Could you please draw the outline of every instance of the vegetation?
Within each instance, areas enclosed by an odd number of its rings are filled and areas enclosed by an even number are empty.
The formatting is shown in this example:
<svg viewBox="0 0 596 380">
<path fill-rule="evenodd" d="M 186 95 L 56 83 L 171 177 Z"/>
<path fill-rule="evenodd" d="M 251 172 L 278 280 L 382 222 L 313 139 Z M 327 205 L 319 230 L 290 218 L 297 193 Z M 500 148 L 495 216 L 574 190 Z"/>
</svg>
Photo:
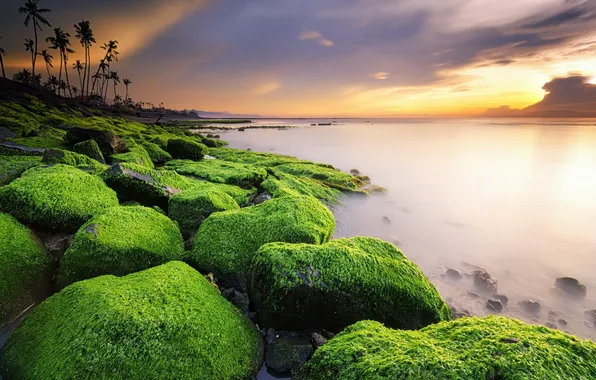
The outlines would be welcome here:
<svg viewBox="0 0 596 380">
<path fill-rule="evenodd" d="M 246 188 L 258 187 L 267 176 L 267 172 L 265 169 L 251 165 L 241 164 L 219 160 L 205 160 L 198 162 L 187 160 L 175 160 L 167 163 L 167 168 L 172 169 L 180 174 L 210 181 L 210 182 L 231 184 Z"/>
<path fill-rule="evenodd" d="M 291 163 L 277 166 L 276 170 L 283 173 L 291 174 L 296 176 L 308 178 L 316 180 L 330 187 L 343 191 L 357 191 L 364 184 L 355 176 L 330 168 L 323 167 L 319 165 L 303 163 Z"/>
<path fill-rule="evenodd" d="M 173 158 L 178 159 L 187 159 L 195 161 L 199 161 L 209 152 L 209 148 L 206 146 L 197 142 L 191 141 L 187 139 L 178 138 L 168 139 L 167 151 L 171 154 Z"/>
<path fill-rule="evenodd" d="M 395 328 L 416 329 L 441 321 L 450 320 L 450 310 L 435 288 L 416 265 L 410 261 L 394 245 L 374 238 L 356 237 L 348 239 L 338 239 L 322 245 L 272 243 L 262 246 L 254 257 L 251 292 L 260 302 L 258 310 L 261 324 L 266 327 L 291 331 L 324 329 L 337 332 L 351 324 L 364 319 L 373 319 Z"/>
<path fill-rule="evenodd" d="M 0 330 L 7 323 L 14 319 L 24 310 L 38 300 L 39 296 L 44 292 L 49 283 L 50 277 L 51 257 L 47 254 L 40 241 L 33 235 L 31 231 L 9 215 L 0 212 Z"/>
<path fill-rule="evenodd" d="M 336 189 L 330 187 L 314 179 L 299 177 L 272 169 L 272 174 L 260 186 L 275 198 L 291 195 L 307 195 L 312 196 L 328 204 L 338 204 L 342 192 Z"/>
<path fill-rule="evenodd" d="M 79 229 L 72 244 L 66 252 L 62 260 L 60 270 L 60 282 L 63 286 L 78 281 L 106 274 L 111 274 L 120 276 L 160 265 L 166 262 L 174 260 L 182 260 L 184 255 L 184 246 L 182 237 L 177 226 L 172 220 L 152 209 L 139 206 L 130 207 L 114 207 L 94 217 Z"/>
<path fill-rule="evenodd" d="M 142 146 L 148 154 L 154 164 L 163 164 L 168 161 L 172 160 L 172 156 L 166 151 L 156 144 L 151 142 L 142 142 Z"/>
<path fill-rule="evenodd" d="M 102 172 L 108 167 L 87 156 L 66 150 L 54 149 L 47 149 L 42 156 L 42 163 L 51 165 L 58 164 L 69 165 L 75 167 L 87 172 L 96 173 Z"/>
<path fill-rule="evenodd" d="M 0 354 L 0 372 L 5 378 L 32 379 L 58 378 L 63 379 L 85 378 L 90 379 L 252 379 L 260 368 L 263 346 L 259 333 L 241 311 L 224 299 L 207 279 L 184 263 L 172 262 L 164 265 L 123 277 L 103 276 L 73 284 L 40 304 L 13 334 Z"/>
<path fill-rule="evenodd" d="M 485 318 L 463 318 L 430 326 L 418 331 L 392 330 L 375 321 L 363 321 L 352 325 L 316 351 L 310 362 L 304 366 L 298 379 L 402 379 L 517 379 L 590 379 L 596 377 L 596 363 L 593 359 L 596 354 L 596 344 L 544 327 L 529 325 L 519 321 L 502 317 L 493 316 Z"/>
<path fill-rule="evenodd" d="M 117 206 L 118 202 L 115 192 L 107 187 L 100 178 L 73 167 L 59 164 L 51 167 L 30 168 L 19 178 L 0 188 L 0 211 L 11 214 L 25 224 L 31 224 L 45 229 L 69 232 L 74 232 L 90 218 L 110 207 Z"/>
<path fill-rule="evenodd" d="M 104 157 L 96 141 L 91 139 L 73 145 L 73 150 L 78 153 L 86 156 L 99 162 L 100 163 L 105 164 L 106 162 Z"/>
<path fill-rule="evenodd" d="M 240 150 L 229 148 L 213 148 L 208 151 L 210 155 L 222 160 L 233 162 L 248 164 L 265 167 L 273 167 L 284 164 L 299 163 L 313 164 L 312 162 L 300 160 L 294 157 L 276 154 L 257 152 Z M 324 167 L 331 168 L 331 165 L 319 164 L 314 164 Z"/>
<path fill-rule="evenodd" d="M 132 145 L 127 143 L 128 148 L 128 152 L 126 153 L 115 154 L 111 156 L 111 161 L 114 163 L 131 163 L 146 167 L 150 169 L 154 168 L 153 162 L 150 156 L 143 146 L 136 144 Z"/>
<path fill-rule="evenodd" d="M 39 164 L 42 158 L 38 156 L 0 156 L 0 187 L 8 184 L 18 177 L 24 172 L 29 169 Z"/>
<path fill-rule="evenodd" d="M 31 24 L 34 32 L 34 44 L 32 44 L 32 74 L 34 78 L 36 75 L 36 60 L 38 53 L 38 31 L 42 31 L 42 25 L 51 26 L 47 19 L 42 15 L 51 11 L 45 8 L 39 8 L 38 4 L 40 0 L 27 0 L 25 4 L 19 8 L 19 13 L 27 15 L 24 22 L 27 27 Z"/>
</svg>

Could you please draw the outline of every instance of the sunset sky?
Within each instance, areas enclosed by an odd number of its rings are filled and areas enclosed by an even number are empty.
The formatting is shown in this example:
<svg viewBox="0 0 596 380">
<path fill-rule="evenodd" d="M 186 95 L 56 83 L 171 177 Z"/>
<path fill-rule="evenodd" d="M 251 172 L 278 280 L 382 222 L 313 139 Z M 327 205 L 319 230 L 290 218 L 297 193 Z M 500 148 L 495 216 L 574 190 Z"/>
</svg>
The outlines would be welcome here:
<svg viewBox="0 0 596 380">
<path fill-rule="evenodd" d="M 257 114 L 269 116 L 400 116 L 480 114 L 489 108 L 505 106 L 524 108 L 540 101 L 545 95 L 544 85 L 555 78 L 582 75 L 584 82 L 593 82 L 596 75 L 596 1 L 569 0 L 146 0 L 41 0 L 40 5 L 54 10 L 46 16 L 53 26 L 60 26 L 74 35 L 73 24 L 83 19 L 91 20 L 98 44 L 114 38 L 120 42 L 120 61 L 113 69 L 132 80 L 131 95 L 134 99 L 158 103 L 163 101 L 168 107 Z M 0 42 L 8 54 L 5 58 L 9 75 L 30 64 L 23 45 L 24 38 L 33 38 L 32 29 L 23 25 L 24 17 L 18 13 L 21 0 L 0 1 Z M 100 57 L 100 49 L 92 51 L 94 67 Z M 44 38 L 52 33 L 50 27 L 40 33 Z M 73 48 L 82 50 L 73 37 Z M 70 67 L 77 57 L 71 57 Z"/>
</svg>

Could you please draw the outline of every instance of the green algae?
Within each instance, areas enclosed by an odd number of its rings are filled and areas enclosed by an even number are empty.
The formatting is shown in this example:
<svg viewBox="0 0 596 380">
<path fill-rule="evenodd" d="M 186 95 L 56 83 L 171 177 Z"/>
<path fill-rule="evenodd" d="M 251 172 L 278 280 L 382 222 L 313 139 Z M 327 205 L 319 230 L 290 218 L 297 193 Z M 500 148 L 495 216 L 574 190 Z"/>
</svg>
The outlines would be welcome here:
<svg viewBox="0 0 596 380">
<path fill-rule="evenodd" d="M 167 152 L 171 154 L 173 158 L 178 159 L 187 159 L 195 161 L 199 161 L 209 152 L 209 148 L 206 146 L 197 142 L 188 139 L 178 138 L 174 138 L 168 140 Z"/>
<path fill-rule="evenodd" d="M 128 152 L 124 153 L 114 154 L 110 157 L 112 163 L 130 163 L 140 165 L 152 169 L 154 168 L 154 164 L 152 159 L 148 153 L 143 146 L 137 144 L 133 144 L 127 143 L 128 148 Z"/>
<path fill-rule="evenodd" d="M 8 184 L 15 179 L 19 177 L 22 173 L 31 168 L 40 164 L 41 160 L 40 156 L 0 156 L 0 187 Z"/>
<path fill-rule="evenodd" d="M 235 307 L 221 296 L 213 285 L 199 273 L 184 263 L 174 261 L 167 264 L 123 277 L 103 276 L 75 283 L 49 298 L 37 307 L 14 332 L 0 354 L 0 372 L 6 378 L 33 379 L 253 379 L 260 367 L 263 349 L 262 339 L 252 323 Z"/>
<path fill-rule="evenodd" d="M 91 139 L 91 140 L 84 141 L 73 145 L 73 150 L 77 153 L 84 155 L 101 163 L 104 164 L 106 163 L 105 159 L 96 141 Z"/>
<path fill-rule="evenodd" d="M 107 169 L 107 166 L 85 155 L 65 150 L 55 149 L 47 149 L 44 153 L 42 157 L 41 163 L 48 165 L 62 164 L 72 166 L 91 173 L 100 173 Z"/>
<path fill-rule="evenodd" d="M 230 184 L 246 188 L 258 187 L 267 176 L 267 171 L 263 168 L 242 164 L 211 159 L 198 162 L 187 160 L 175 160 L 167 163 L 167 168 L 174 170 L 180 174 L 206 180 L 212 182 Z"/>
<path fill-rule="evenodd" d="M 154 143 L 150 142 L 144 142 L 141 144 L 146 151 L 149 155 L 154 164 L 163 164 L 168 161 L 172 160 L 172 156 L 158 145 Z"/>
<path fill-rule="evenodd" d="M 343 191 L 358 191 L 363 184 L 361 180 L 354 176 L 332 168 L 328 168 L 312 164 L 297 163 L 293 164 L 286 164 L 277 166 L 276 169 L 279 172 L 290 174 L 301 177 L 309 178 L 320 182 L 330 187 Z"/>
<path fill-rule="evenodd" d="M 262 188 L 271 194 L 273 198 L 277 198 L 290 195 L 307 195 L 312 196 L 330 205 L 339 204 L 339 199 L 342 194 L 339 190 L 329 187 L 321 182 L 310 178 L 299 177 L 281 172 L 272 169 L 273 174 L 268 177 L 261 185 Z"/>
<path fill-rule="evenodd" d="M 210 155 L 222 160 L 259 166 L 264 167 L 274 167 L 279 165 L 295 163 L 315 164 L 324 167 L 331 168 L 330 165 L 314 163 L 310 161 L 300 160 L 294 157 L 283 155 L 242 150 L 230 148 L 212 148 L 208 151 Z"/>
</svg>

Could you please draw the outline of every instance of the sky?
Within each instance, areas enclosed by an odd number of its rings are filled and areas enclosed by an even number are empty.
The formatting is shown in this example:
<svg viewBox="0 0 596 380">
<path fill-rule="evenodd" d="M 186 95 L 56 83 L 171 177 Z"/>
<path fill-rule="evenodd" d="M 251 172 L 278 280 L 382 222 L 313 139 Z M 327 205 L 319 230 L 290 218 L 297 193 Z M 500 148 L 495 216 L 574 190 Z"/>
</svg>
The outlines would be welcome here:
<svg viewBox="0 0 596 380">
<path fill-rule="evenodd" d="M 596 104 L 596 0 L 216 0 L 40 0 L 40 6 L 53 9 L 47 16 L 53 27 L 60 26 L 74 35 L 73 24 L 83 19 L 90 20 L 98 42 L 120 41 L 120 60 L 114 67 L 120 77 L 132 79 L 131 98 L 179 109 L 194 109 L 286 117 L 373 117 L 473 115 L 534 107 L 529 109 L 549 108 L 556 104 Z M 0 6 L 0 44 L 8 53 L 5 58 L 8 75 L 28 65 L 29 59 L 23 45 L 24 38 L 33 38 L 32 29 L 24 26 L 24 16 L 17 13 L 22 1 L 2 0 Z M 91 51 L 94 68 L 102 52 L 97 46 Z M 44 28 L 40 36 L 51 35 L 51 28 Z M 80 45 L 73 40 L 75 50 L 83 51 Z M 77 80 L 76 73 L 71 70 L 71 77 Z"/>
</svg>

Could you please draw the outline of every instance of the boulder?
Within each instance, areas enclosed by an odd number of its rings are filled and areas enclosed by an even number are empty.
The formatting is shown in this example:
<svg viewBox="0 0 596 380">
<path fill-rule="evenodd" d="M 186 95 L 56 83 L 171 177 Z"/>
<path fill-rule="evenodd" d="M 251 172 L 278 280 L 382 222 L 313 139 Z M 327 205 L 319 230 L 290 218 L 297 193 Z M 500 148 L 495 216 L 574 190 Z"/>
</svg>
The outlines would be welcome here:
<svg viewBox="0 0 596 380">
<path fill-rule="evenodd" d="M 363 184 L 363 182 L 353 175 L 345 173 L 335 169 L 314 164 L 293 163 L 276 166 L 276 170 L 284 173 L 291 174 L 296 176 L 310 178 L 318 181 L 330 187 L 343 191 L 357 191 Z"/>
<path fill-rule="evenodd" d="M 37 156 L 0 156 L 0 186 L 7 185 L 15 179 L 21 176 L 22 173 L 31 168 L 40 164 L 41 157 Z"/>
<path fill-rule="evenodd" d="M 539 302 L 534 300 L 523 300 L 525 301 L 521 301 L 517 304 L 520 306 L 521 310 L 528 314 L 535 314 L 533 315 L 540 313 L 541 309 L 541 306 Z"/>
<path fill-rule="evenodd" d="M 407 329 L 416 329 L 451 318 L 450 310 L 435 288 L 418 267 L 393 245 L 375 238 L 356 237 L 347 239 L 338 239 L 322 245 L 272 243 L 262 246 L 254 257 L 249 293 L 254 300 L 262 326 L 294 331 L 323 329 L 336 332 L 360 320 L 369 319 L 380 321 L 391 327 Z"/>
<path fill-rule="evenodd" d="M 489 299 L 487 302 L 486 307 L 488 310 L 496 312 L 501 312 L 503 309 L 503 305 L 501 301 L 497 299 Z"/>
<path fill-rule="evenodd" d="M 124 153 L 115 154 L 111 156 L 111 163 L 130 163 L 145 167 L 152 169 L 154 168 L 154 164 L 150 156 L 143 146 L 136 144 L 129 144 L 128 152 Z"/>
<path fill-rule="evenodd" d="M 48 290 L 50 284 L 52 260 L 37 237 L 26 227 L 9 215 L 0 213 L 0 330 L 7 323 L 18 317 L 20 313 L 33 304 Z"/>
<path fill-rule="evenodd" d="M 37 148 L 29 147 L 15 143 L 11 141 L 0 142 L 0 155 L 12 155 L 35 156 L 41 156 L 45 152 L 45 148 Z"/>
<path fill-rule="evenodd" d="M 484 318 L 464 318 L 429 326 L 419 331 L 392 330 L 375 321 L 361 321 L 349 327 L 315 352 L 312 358 L 293 379 L 299 380 L 310 379 L 325 380 L 348 379 L 550 379 L 590 379 L 596 377 L 596 343 L 585 341 L 558 331 L 502 317 L 491 316 Z"/>
<path fill-rule="evenodd" d="M 233 304 L 241 310 L 242 310 L 245 315 L 249 315 L 249 307 L 250 303 L 249 299 L 248 294 L 240 292 L 238 290 L 231 288 L 226 288 L 228 289 L 223 289 L 221 293 L 223 297 Z"/>
<path fill-rule="evenodd" d="M 461 272 L 455 269 L 449 268 L 445 273 L 446 278 L 453 281 L 457 281 L 461 280 L 463 276 L 462 276 Z"/>
<path fill-rule="evenodd" d="M 47 251 L 55 260 L 60 261 L 62 258 L 64 253 L 72 243 L 73 235 L 71 234 L 59 233 L 48 237 L 43 239 L 43 243 Z"/>
<path fill-rule="evenodd" d="M 493 299 L 498 300 L 502 303 L 503 306 L 507 306 L 509 300 L 507 296 L 503 294 L 494 294 L 492 297 Z"/>
<path fill-rule="evenodd" d="M 174 170 L 180 174 L 217 183 L 224 183 L 246 188 L 258 187 L 267 176 L 267 171 L 263 168 L 249 165 L 218 160 L 205 160 L 198 162 L 187 160 L 174 160 L 167 163 L 167 168 Z"/>
<path fill-rule="evenodd" d="M 333 215 L 324 205 L 314 198 L 310 197 L 289 196 L 271 200 L 256 206 L 212 214 L 202 223 L 193 241 L 193 248 L 189 255 L 189 261 L 194 266 L 205 272 L 212 272 L 221 277 L 233 280 L 244 280 L 246 275 L 250 272 L 249 266 L 255 253 L 263 244 L 271 242 L 280 242 L 321 244 L 328 241 L 335 229 L 335 221 Z"/>
<path fill-rule="evenodd" d="M 49 148 L 45 151 L 42 157 L 41 163 L 48 165 L 62 164 L 75 167 L 90 173 L 99 173 L 105 170 L 107 166 L 85 155 L 65 150 Z"/>
<path fill-rule="evenodd" d="M 154 143 L 150 142 L 143 142 L 142 145 L 145 150 L 148 154 L 154 164 L 163 164 L 168 161 L 172 160 L 172 156 L 158 145 Z"/>
<path fill-rule="evenodd" d="M 314 352 L 314 348 L 311 344 L 308 336 L 296 336 L 294 337 L 282 337 L 277 339 L 272 343 L 267 346 L 265 356 L 265 361 L 267 368 L 274 371 L 278 374 L 285 375 L 295 374 L 305 362 L 311 357 Z"/>
<path fill-rule="evenodd" d="M 76 127 L 68 129 L 65 139 L 66 142 L 71 145 L 90 140 L 94 140 L 96 142 L 104 157 L 108 157 L 114 154 L 126 152 L 126 144 L 118 136 L 111 132 L 106 130 L 101 130 L 81 128 Z"/>
<path fill-rule="evenodd" d="M 123 277 L 103 276 L 73 284 L 40 304 L 14 332 L 0 354 L 0 374 L 9 379 L 227 379 L 253 379 L 262 364 L 263 342 L 254 326 L 238 309 L 224 299 L 202 275 L 184 263 L 174 261 L 167 264 Z"/>
<path fill-rule="evenodd" d="M 197 161 L 201 160 L 209 151 L 208 147 L 204 145 L 190 140 L 182 139 L 169 139 L 167 147 L 167 151 L 171 154 L 173 158 L 178 159 L 186 159 L 190 160 Z"/>
<path fill-rule="evenodd" d="M 497 280 L 492 277 L 487 271 L 483 270 L 476 270 L 471 273 L 473 279 L 473 283 L 476 290 L 484 294 L 491 295 L 497 293 Z"/>
<path fill-rule="evenodd" d="M 107 164 L 106 163 L 105 159 L 96 141 L 94 140 L 88 140 L 73 145 L 73 150 L 78 153 L 84 155 L 97 161 L 103 164 Z"/>
<path fill-rule="evenodd" d="M 270 169 L 272 173 L 260 186 L 275 198 L 291 195 L 305 195 L 312 196 L 328 204 L 338 204 L 342 192 L 326 185 L 319 181 L 310 178 L 300 177 Z"/>
<path fill-rule="evenodd" d="M 102 275 L 109 274 L 120 276 L 163 264 L 168 261 L 184 259 L 184 246 L 183 239 L 175 223 L 165 216 L 152 209 L 140 206 L 130 206 L 128 207 L 114 207 L 96 216 L 83 225 L 76 234 L 73 242 L 65 253 L 60 266 L 59 282 L 63 286 L 78 281 Z"/>
<path fill-rule="evenodd" d="M 30 224 L 42 229 L 64 232 L 74 232 L 82 225 L 95 215 L 107 209 L 118 205 L 118 199 L 115 192 L 106 186 L 100 178 L 70 166 L 58 164 L 51 167 L 32 168 L 27 171 L 19 178 L 13 181 L 9 185 L 0 187 L 0 211 L 11 214 L 25 224 Z"/>
<path fill-rule="evenodd" d="M 564 277 L 560 278 L 557 278 L 555 282 L 555 287 L 563 292 L 567 296 L 574 299 L 584 299 L 587 294 L 587 288 L 584 284 L 580 283 L 577 279 L 569 277 Z"/>
</svg>

